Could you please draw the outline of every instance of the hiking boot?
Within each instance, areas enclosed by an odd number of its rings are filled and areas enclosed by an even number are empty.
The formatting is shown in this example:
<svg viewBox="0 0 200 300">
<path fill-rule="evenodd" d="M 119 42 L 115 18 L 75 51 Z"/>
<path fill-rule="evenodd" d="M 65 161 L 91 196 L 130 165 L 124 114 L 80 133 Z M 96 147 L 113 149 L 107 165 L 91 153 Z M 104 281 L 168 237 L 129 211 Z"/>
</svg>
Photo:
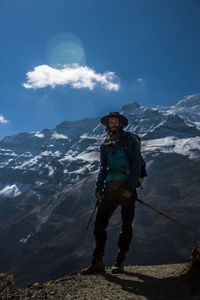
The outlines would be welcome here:
<svg viewBox="0 0 200 300">
<path fill-rule="evenodd" d="M 91 274 L 100 273 L 104 273 L 105 271 L 105 267 L 103 262 L 103 258 L 95 258 L 97 259 L 93 259 L 92 263 L 88 266 L 89 267 L 80 271 L 80 274 L 84 275 Z"/>
<path fill-rule="evenodd" d="M 111 269 L 111 272 L 114 273 L 120 273 L 124 271 L 125 261 L 126 256 L 125 255 L 126 252 L 122 250 L 120 250 L 117 254 L 116 258 L 115 256 L 115 261 L 114 265 Z"/>
</svg>

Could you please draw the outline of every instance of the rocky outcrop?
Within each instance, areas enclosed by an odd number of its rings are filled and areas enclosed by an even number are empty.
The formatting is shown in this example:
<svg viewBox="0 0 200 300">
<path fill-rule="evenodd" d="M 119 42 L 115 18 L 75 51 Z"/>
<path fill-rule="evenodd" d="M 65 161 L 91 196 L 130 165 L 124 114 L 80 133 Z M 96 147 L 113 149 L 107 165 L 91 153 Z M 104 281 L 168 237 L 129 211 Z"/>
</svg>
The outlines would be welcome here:
<svg viewBox="0 0 200 300">
<path fill-rule="evenodd" d="M 8 294 L 4 294 L 1 299 L 4 300 L 12 299 L 19 300 L 41 300 L 45 299 L 50 300 L 70 300 L 74 299 L 85 300 L 114 300 L 118 299 L 155 300 L 168 300 L 170 299 L 195 300 L 200 298 L 200 291 L 192 289 L 191 283 L 187 275 L 188 264 L 174 264 L 172 265 L 142 266 L 126 266 L 124 272 L 119 274 L 112 274 L 110 268 L 107 268 L 105 274 L 86 275 L 80 275 L 80 273 L 72 273 L 54 281 L 46 282 L 42 284 L 38 283 L 29 284 L 27 287 Z"/>
</svg>

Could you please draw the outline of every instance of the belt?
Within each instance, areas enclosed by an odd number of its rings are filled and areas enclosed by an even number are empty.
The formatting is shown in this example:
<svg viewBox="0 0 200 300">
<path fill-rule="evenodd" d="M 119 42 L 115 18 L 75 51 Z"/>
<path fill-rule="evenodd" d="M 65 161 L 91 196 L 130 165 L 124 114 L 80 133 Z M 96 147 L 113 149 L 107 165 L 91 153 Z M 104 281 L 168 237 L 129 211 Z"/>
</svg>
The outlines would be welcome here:
<svg viewBox="0 0 200 300">
<path fill-rule="evenodd" d="M 108 172 L 111 173 L 125 173 L 126 175 L 130 175 L 130 166 L 128 166 L 130 165 L 126 166 L 114 169 L 109 169 Z"/>
<path fill-rule="evenodd" d="M 127 187 L 127 181 L 115 180 L 110 180 L 112 181 L 108 181 L 105 183 L 105 187 L 109 189 L 110 190 L 119 190 L 119 189 Z"/>
</svg>

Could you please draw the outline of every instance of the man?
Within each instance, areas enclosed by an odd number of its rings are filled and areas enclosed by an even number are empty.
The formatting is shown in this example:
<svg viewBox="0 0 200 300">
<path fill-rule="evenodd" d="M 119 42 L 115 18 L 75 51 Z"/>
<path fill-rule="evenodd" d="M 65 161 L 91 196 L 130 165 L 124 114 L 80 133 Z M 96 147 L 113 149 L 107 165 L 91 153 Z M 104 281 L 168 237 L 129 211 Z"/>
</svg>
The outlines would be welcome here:
<svg viewBox="0 0 200 300">
<path fill-rule="evenodd" d="M 91 264 L 88 268 L 81 271 L 82 274 L 92 274 L 98 272 L 105 272 L 105 267 L 103 262 L 104 250 L 105 248 L 107 235 L 106 230 L 110 217 L 118 206 L 121 205 L 122 226 L 118 242 L 118 246 L 119 250 L 115 258 L 115 262 L 112 271 L 114 273 L 123 271 L 124 267 L 126 254 L 129 249 L 132 237 L 132 225 L 135 209 L 135 200 L 137 197 L 136 188 L 141 174 L 142 160 L 139 144 L 132 135 L 128 135 L 128 143 L 126 146 L 127 136 L 126 138 L 127 133 L 122 129 L 128 125 L 128 119 L 117 112 L 113 112 L 101 118 L 102 124 L 106 126 L 106 130 L 108 134 L 104 142 L 100 148 L 100 162 L 101 164 L 96 183 L 96 191 L 95 195 L 99 202 L 95 223 L 94 234 L 95 236 L 96 246 L 93 252 L 93 259 Z"/>
</svg>

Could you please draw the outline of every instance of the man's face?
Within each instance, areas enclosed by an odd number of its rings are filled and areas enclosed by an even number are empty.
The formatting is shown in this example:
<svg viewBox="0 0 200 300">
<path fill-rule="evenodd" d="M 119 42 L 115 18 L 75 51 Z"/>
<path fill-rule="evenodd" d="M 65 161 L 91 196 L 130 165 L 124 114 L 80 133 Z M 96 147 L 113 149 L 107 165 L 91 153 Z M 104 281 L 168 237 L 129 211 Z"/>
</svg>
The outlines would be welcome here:
<svg viewBox="0 0 200 300">
<path fill-rule="evenodd" d="M 120 124 L 120 122 L 118 118 L 116 117 L 112 117 L 114 118 L 109 118 L 108 122 L 108 126 L 110 129 L 112 133 L 114 133 L 118 131 Z"/>
</svg>

